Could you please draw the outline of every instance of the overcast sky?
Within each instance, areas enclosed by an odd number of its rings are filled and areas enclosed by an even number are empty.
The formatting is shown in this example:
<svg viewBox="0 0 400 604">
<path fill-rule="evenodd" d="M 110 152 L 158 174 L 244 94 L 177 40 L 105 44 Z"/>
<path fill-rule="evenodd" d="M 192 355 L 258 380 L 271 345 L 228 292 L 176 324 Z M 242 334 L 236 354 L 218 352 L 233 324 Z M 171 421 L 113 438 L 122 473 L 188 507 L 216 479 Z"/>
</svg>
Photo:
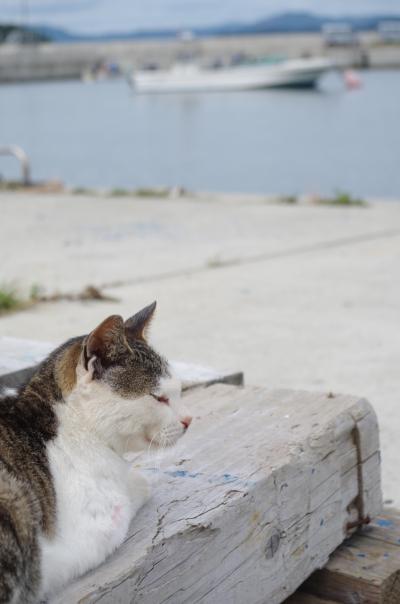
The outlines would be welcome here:
<svg viewBox="0 0 400 604">
<path fill-rule="evenodd" d="M 63 28 L 82 33 L 98 33 L 108 31 L 130 31 L 140 29 L 196 26 L 217 24 L 229 21 L 252 21 L 272 14 L 289 10 L 304 10 L 327 14 L 369 14 L 375 12 L 388 12 L 400 14 L 400 0 L 0 0 L 0 22 L 8 21 L 21 22 L 21 15 L 29 15 L 22 18 L 32 24 L 45 24 Z"/>
</svg>

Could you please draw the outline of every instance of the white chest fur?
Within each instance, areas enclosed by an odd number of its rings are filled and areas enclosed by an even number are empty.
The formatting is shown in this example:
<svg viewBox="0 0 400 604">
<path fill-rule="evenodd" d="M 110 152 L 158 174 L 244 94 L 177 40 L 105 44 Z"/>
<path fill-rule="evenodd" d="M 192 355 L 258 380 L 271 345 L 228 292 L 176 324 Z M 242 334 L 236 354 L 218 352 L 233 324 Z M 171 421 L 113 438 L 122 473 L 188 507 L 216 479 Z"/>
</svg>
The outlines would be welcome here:
<svg viewBox="0 0 400 604">
<path fill-rule="evenodd" d="M 170 403 L 169 394 L 165 405 L 152 395 L 131 399 L 123 398 L 110 389 L 109 384 L 93 379 L 89 370 L 78 364 L 76 385 L 67 398 L 66 403 L 57 405 L 58 433 L 56 438 L 48 444 L 47 452 L 56 493 L 56 533 L 50 538 L 42 536 L 40 540 L 42 559 L 42 595 L 51 594 L 73 579 L 99 564 L 122 543 L 127 533 L 130 521 L 149 496 L 148 482 L 139 473 L 132 471 L 128 463 L 121 456 L 128 451 L 138 451 L 150 446 L 155 441 L 162 445 L 174 443 L 183 433 L 189 422 L 187 416 L 181 421 L 179 413 Z"/>
<path fill-rule="evenodd" d="M 90 434 L 84 432 L 81 425 L 77 425 L 77 418 L 64 416 L 60 422 L 60 430 L 56 439 L 48 445 L 48 455 L 56 492 L 56 528 L 54 536 L 50 539 L 42 537 L 40 541 L 42 558 L 42 595 L 52 593 L 74 578 L 99 564 L 122 543 L 128 529 L 130 520 L 148 496 L 147 485 L 141 476 L 133 473 L 126 462 Z"/>
</svg>

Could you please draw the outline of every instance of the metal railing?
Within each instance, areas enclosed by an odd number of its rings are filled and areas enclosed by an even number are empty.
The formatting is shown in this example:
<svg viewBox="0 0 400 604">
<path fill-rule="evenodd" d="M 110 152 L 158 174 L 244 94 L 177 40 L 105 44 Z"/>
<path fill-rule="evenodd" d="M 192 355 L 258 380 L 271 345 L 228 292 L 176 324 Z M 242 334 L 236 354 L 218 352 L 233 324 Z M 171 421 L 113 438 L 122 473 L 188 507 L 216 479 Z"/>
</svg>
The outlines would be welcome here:
<svg viewBox="0 0 400 604">
<path fill-rule="evenodd" d="M 0 146 L 0 156 L 12 156 L 16 158 L 21 164 L 22 177 L 22 184 L 26 186 L 31 183 L 31 175 L 30 162 L 28 156 L 23 149 L 16 145 L 9 145 L 7 146 Z"/>
</svg>

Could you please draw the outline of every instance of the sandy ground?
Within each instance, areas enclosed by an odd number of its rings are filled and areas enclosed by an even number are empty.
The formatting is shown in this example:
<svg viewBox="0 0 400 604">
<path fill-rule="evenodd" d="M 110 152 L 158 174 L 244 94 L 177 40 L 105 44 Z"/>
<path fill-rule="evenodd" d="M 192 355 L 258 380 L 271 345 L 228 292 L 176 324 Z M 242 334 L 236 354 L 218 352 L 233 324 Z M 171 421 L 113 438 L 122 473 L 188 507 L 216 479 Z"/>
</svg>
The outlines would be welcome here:
<svg viewBox="0 0 400 604">
<path fill-rule="evenodd" d="M 400 483 L 398 476 L 400 449 L 400 204 L 379 203 L 366 208 L 346 208 L 270 205 L 254 199 L 197 200 L 113 199 L 74 196 L 42 197 L 5 194 L 0 195 L 0 240 L 1 252 L 0 281 L 13 281 L 26 290 L 35 283 L 48 291 L 77 292 L 88 284 L 106 287 L 105 292 L 118 298 L 119 302 L 51 302 L 0 319 L 0 334 L 58 342 L 70 336 L 88 332 L 108 314 L 117 313 L 127 316 L 156 298 L 160 306 L 153 330 L 154 341 L 161 351 L 172 358 L 202 363 L 222 369 L 244 369 L 246 381 L 267 386 L 351 393 L 367 397 L 374 405 L 380 418 L 383 459 L 384 496 L 400 506 Z"/>
</svg>

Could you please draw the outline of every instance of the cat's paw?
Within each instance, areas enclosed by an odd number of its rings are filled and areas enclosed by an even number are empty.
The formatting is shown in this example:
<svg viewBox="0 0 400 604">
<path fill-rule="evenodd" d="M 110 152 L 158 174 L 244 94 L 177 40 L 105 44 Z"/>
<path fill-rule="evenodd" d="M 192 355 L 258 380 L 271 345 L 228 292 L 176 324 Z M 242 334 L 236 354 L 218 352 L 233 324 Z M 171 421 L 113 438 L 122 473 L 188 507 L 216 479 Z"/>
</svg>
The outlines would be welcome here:
<svg viewBox="0 0 400 604">
<path fill-rule="evenodd" d="M 136 470 L 131 470 L 129 474 L 129 483 L 130 491 L 132 502 L 135 508 L 138 509 L 144 505 L 151 497 L 151 488 L 149 483 L 145 477 L 141 473 Z"/>
</svg>

